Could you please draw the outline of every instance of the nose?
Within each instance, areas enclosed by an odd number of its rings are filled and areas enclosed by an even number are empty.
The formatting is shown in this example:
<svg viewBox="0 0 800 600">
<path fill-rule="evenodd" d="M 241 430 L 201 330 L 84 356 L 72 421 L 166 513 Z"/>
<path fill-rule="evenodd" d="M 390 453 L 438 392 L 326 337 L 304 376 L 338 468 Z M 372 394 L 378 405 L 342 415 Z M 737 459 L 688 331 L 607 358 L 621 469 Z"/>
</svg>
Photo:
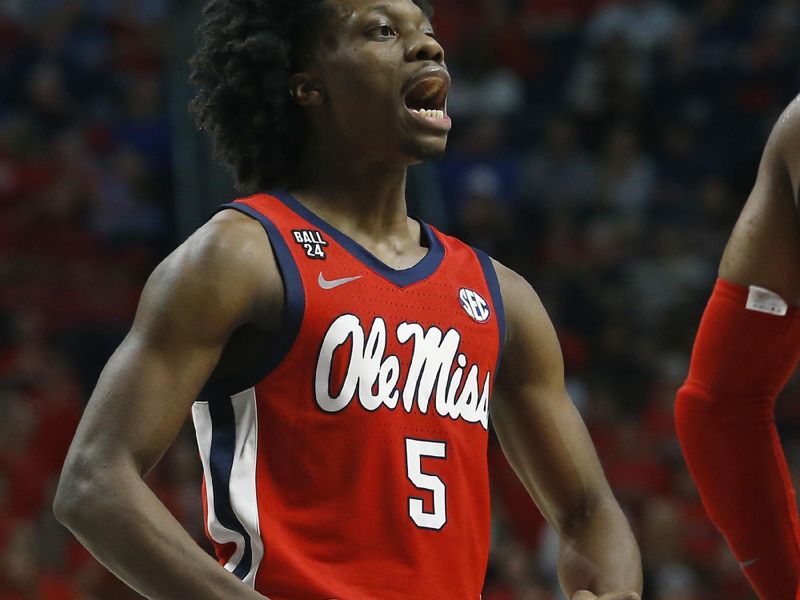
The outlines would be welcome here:
<svg viewBox="0 0 800 600">
<path fill-rule="evenodd" d="M 434 61 L 440 64 L 444 64 L 444 50 L 437 40 L 429 35 L 418 31 L 411 39 L 406 51 L 406 59 L 409 61 Z"/>
</svg>

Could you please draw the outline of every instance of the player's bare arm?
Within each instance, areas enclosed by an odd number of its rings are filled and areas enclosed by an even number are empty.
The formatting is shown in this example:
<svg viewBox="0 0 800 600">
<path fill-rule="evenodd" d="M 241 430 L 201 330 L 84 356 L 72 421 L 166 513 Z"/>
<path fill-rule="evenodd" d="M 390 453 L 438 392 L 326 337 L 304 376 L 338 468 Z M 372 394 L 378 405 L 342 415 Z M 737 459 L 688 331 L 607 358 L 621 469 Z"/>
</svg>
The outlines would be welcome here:
<svg viewBox="0 0 800 600">
<path fill-rule="evenodd" d="M 607 600 L 633 600 L 642 592 L 642 577 L 639 551 L 627 521 L 608 485 L 585 425 L 565 389 L 562 357 L 555 331 L 537 295 L 525 280 L 502 265 L 496 264 L 507 316 L 507 339 L 496 393 L 491 406 L 492 421 L 508 459 L 537 505 L 560 538 L 559 575 L 562 587 L 571 599 L 586 600 L 597 597 Z"/>
<path fill-rule="evenodd" d="M 168 599 L 263 598 L 207 555 L 192 539 L 141 479 L 157 463 L 187 418 L 194 400 L 215 369 L 225 369 L 225 355 L 236 350 L 237 338 L 255 331 L 269 331 L 280 317 L 283 299 L 282 283 L 263 230 L 250 218 L 225 210 L 197 232 L 155 270 L 144 289 L 133 327 L 104 369 L 84 415 L 66 461 L 55 501 L 55 514 L 106 567 L 147 598 Z"/>
<path fill-rule="evenodd" d="M 800 187 L 800 96 L 783 113 L 775 126 L 765 147 L 756 182 L 728 243 L 720 267 L 720 278 L 742 285 L 756 285 L 772 290 L 792 305 L 800 305 L 800 230 L 797 213 L 798 191 Z"/>
</svg>

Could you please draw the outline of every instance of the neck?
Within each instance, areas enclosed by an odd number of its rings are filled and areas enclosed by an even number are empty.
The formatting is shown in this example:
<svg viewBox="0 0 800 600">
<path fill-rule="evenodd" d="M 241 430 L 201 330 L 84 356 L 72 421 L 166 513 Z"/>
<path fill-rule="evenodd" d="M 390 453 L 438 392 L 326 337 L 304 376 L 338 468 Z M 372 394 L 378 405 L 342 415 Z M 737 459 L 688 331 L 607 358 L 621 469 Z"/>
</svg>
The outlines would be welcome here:
<svg viewBox="0 0 800 600">
<path fill-rule="evenodd" d="M 359 233 L 370 238 L 380 238 L 409 235 L 408 219 L 405 194 L 407 169 L 406 165 L 388 165 L 366 160 L 354 160 L 354 156 L 366 156 L 365 152 L 349 152 L 344 148 L 315 139 L 315 143 L 308 144 L 305 153 L 301 156 L 293 183 L 289 190 L 298 200 L 337 228 Z"/>
</svg>

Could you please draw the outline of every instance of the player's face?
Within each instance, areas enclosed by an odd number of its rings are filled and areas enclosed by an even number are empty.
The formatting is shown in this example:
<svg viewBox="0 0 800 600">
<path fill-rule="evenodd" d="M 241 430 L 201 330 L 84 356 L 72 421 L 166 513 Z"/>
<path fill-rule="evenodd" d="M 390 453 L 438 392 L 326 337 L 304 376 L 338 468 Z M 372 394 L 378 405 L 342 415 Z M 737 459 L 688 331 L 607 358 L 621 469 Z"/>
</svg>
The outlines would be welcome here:
<svg viewBox="0 0 800 600">
<path fill-rule="evenodd" d="M 330 135 L 342 136 L 343 148 L 352 148 L 377 160 L 391 164 L 408 164 L 438 157 L 444 152 L 451 123 L 446 111 L 446 101 L 451 79 L 444 63 L 444 51 L 434 38 L 432 25 L 419 7 L 410 0 L 328 0 L 338 9 L 329 32 L 323 32 L 323 41 L 313 67 L 320 85 L 323 100 L 314 117 L 315 125 L 326 129 Z"/>
</svg>

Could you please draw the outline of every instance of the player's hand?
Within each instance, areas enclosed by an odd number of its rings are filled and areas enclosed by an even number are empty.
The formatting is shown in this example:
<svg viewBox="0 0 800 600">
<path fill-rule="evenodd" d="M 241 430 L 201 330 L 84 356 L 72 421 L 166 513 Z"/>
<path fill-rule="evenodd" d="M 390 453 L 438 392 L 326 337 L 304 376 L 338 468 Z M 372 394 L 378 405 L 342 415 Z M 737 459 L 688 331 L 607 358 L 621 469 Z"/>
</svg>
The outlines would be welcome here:
<svg viewBox="0 0 800 600">
<path fill-rule="evenodd" d="M 597 596 L 591 592 L 584 590 L 580 590 L 572 598 L 572 600 L 640 600 L 640 594 L 633 592 L 614 592 L 605 594 L 601 596 Z"/>
</svg>

